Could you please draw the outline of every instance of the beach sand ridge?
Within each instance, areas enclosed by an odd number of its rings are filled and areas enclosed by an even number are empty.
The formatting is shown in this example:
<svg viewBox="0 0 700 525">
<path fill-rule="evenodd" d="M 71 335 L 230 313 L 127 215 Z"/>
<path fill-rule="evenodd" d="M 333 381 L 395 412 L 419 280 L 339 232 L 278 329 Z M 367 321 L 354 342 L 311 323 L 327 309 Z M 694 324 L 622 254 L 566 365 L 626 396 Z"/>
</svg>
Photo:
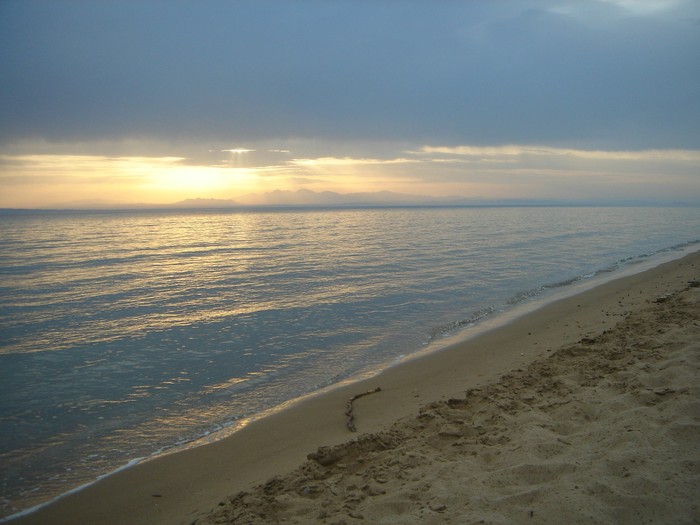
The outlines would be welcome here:
<svg viewBox="0 0 700 525">
<path fill-rule="evenodd" d="M 411 524 L 476 523 L 499 524 L 524 523 L 700 523 L 700 288 L 692 282 L 682 291 L 658 297 L 644 308 L 631 313 L 602 333 L 559 348 L 526 366 L 503 375 L 499 381 L 465 391 L 464 396 L 427 404 L 416 415 L 398 420 L 388 431 L 361 435 L 349 443 L 317 449 L 299 468 L 230 498 L 192 523 L 197 525 L 235 523 Z"/>
</svg>

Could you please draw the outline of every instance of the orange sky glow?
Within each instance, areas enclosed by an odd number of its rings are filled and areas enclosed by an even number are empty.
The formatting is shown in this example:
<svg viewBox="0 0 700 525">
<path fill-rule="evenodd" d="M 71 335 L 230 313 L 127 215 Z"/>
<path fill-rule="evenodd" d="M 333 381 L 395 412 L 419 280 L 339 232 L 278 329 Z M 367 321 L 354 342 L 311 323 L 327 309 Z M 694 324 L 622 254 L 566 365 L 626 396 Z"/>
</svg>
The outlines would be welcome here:
<svg viewBox="0 0 700 525">
<path fill-rule="evenodd" d="M 190 198 L 209 198 L 234 200 L 243 204 L 257 204 L 256 195 L 269 191 L 306 189 L 342 193 L 388 191 L 421 196 L 496 199 L 519 198 L 570 199 L 574 198 L 659 199 L 667 201 L 686 201 L 700 195 L 700 151 L 687 150 L 605 151 L 511 145 L 495 147 L 458 146 L 422 146 L 413 150 L 397 151 L 389 158 L 323 156 L 319 157 L 295 156 L 292 150 L 283 149 L 284 159 L 271 163 L 268 155 L 244 148 L 224 150 L 216 163 L 198 163 L 191 159 L 175 156 L 129 156 L 30 154 L 1 155 L 2 170 L 0 177 L 4 190 L 0 196 L 0 207 L 56 207 L 94 203 L 134 203 L 167 204 Z"/>
</svg>

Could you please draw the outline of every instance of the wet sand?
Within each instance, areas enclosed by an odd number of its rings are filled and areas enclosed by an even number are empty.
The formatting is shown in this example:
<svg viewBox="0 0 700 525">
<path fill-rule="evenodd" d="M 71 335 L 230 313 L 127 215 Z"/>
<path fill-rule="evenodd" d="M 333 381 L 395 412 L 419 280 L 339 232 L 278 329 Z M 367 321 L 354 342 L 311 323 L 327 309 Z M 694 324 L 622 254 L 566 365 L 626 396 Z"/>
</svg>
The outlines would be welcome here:
<svg viewBox="0 0 700 525">
<path fill-rule="evenodd" d="M 614 280 L 591 290 L 551 303 L 506 325 L 387 370 L 373 378 L 346 385 L 300 401 L 257 421 L 219 442 L 154 459 L 108 477 L 12 523 L 21 524 L 67 524 L 360 523 L 559 523 L 564 511 L 568 523 L 691 523 L 700 521 L 700 287 L 700 253 L 696 253 L 639 274 Z M 354 400 L 356 434 L 347 430 L 345 410 L 350 397 L 379 387 L 381 391 Z"/>
</svg>

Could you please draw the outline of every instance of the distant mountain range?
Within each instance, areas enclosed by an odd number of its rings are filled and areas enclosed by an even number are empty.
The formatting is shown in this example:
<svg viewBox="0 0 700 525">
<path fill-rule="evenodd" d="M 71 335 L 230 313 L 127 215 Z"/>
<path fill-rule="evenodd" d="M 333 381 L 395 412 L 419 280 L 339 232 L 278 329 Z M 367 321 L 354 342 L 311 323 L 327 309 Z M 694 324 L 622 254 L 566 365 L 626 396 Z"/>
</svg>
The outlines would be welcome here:
<svg viewBox="0 0 700 525">
<path fill-rule="evenodd" d="M 82 201 L 44 207 L 44 209 L 124 210 L 141 209 L 220 209 L 244 207 L 349 207 L 376 206 L 577 206 L 598 205 L 635 206 L 681 205 L 685 203 L 670 203 L 631 201 L 587 201 L 532 199 L 492 199 L 457 197 L 435 197 L 404 194 L 387 191 L 348 193 L 344 194 L 330 191 L 317 192 L 309 189 L 301 189 L 296 191 L 278 190 L 261 193 L 253 193 L 242 196 L 239 200 L 208 198 L 192 198 L 168 204 L 138 203 L 122 203 L 107 201 Z"/>
<path fill-rule="evenodd" d="M 425 205 L 446 203 L 445 199 L 398 193 L 388 191 L 349 193 L 345 194 L 329 191 L 317 192 L 305 189 L 293 191 L 276 190 L 260 194 L 250 194 L 243 196 L 240 200 L 249 205 L 282 206 L 375 206 L 398 205 Z"/>
<path fill-rule="evenodd" d="M 210 198 L 192 198 L 172 203 L 163 204 L 143 203 L 121 203 L 110 201 L 85 201 L 71 202 L 47 208 L 78 209 L 195 209 L 228 208 L 258 206 L 278 207 L 293 206 L 302 207 L 369 206 L 416 205 L 429 205 L 459 203 L 453 199 L 444 199 L 397 193 L 387 191 L 354 193 L 345 194 L 328 191 L 318 192 L 306 189 L 302 189 L 295 191 L 277 190 L 261 193 L 253 193 L 244 195 L 238 200 Z"/>
</svg>

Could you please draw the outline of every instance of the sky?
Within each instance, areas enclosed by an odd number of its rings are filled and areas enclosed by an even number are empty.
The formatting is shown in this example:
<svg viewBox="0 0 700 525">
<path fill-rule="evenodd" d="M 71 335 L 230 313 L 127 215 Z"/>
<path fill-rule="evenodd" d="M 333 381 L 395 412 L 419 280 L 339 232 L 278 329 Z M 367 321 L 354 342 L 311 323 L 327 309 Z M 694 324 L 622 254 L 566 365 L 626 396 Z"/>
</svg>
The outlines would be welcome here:
<svg viewBox="0 0 700 525">
<path fill-rule="evenodd" d="M 700 204 L 700 3 L 696 0 L 343 0 L 0 0 L 0 207 L 53 207 L 109 203 L 168 203 L 189 198 L 231 199 L 244 203 L 263 192 L 304 189 L 345 193 L 387 191 L 416 195 L 478 199 L 510 199 L 684 202 Z"/>
</svg>

